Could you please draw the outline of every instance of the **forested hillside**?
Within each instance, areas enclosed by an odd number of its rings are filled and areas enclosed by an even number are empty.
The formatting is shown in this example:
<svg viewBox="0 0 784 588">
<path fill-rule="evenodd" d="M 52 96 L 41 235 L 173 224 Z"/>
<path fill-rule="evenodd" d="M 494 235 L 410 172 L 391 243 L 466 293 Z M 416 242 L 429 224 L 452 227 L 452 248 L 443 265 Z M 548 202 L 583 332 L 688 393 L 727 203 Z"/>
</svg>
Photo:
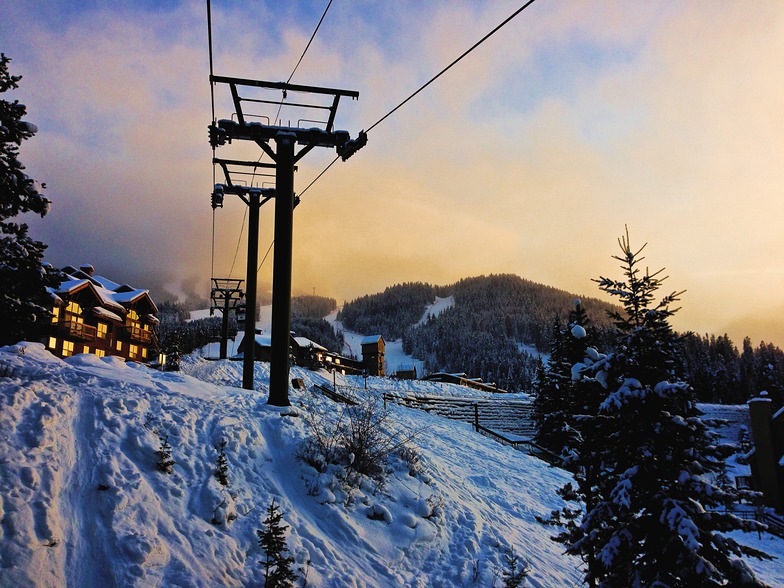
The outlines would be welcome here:
<svg viewBox="0 0 784 588">
<path fill-rule="evenodd" d="M 388 341 L 399 339 L 403 336 L 406 330 L 420 320 L 427 306 L 435 300 L 436 288 L 428 284 L 416 282 L 397 285 L 386 288 L 383 293 L 363 296 L 345 304 L 338 317 L 345 327 L 353 331 L 365 334 L 380 334 Z"/>
<path fill-rule="evenodd" d="M 522 346 L 535 347 L 540 351 L 547 351 L 554 320 L 567 315 L 575 296 L 562 290 L 534 283 L 514 275 L 505 274 L 468 278 L 447 286 L 412 283 L 393 286 L 378 294 L 365 296 L 346 304 L 339 317 L 346 328 L 363 333 L 378 333 L 388 340 L 403 339 L 404 351 L 422 360 L 429 371 L 464 372 L 510 390 L 529 389 L 538 361 L 537 354 L 521 350 Z M 417 326 L 427 306 L 433 302 L 436 296 L 454 296 L 456 304 L 439 315 Z M 586 307 L 597 315 L 596 324 L 599 331 L 610 326 L 605 311 L 611 306 L 594 298 L 583 301 Z"/>
</svg>

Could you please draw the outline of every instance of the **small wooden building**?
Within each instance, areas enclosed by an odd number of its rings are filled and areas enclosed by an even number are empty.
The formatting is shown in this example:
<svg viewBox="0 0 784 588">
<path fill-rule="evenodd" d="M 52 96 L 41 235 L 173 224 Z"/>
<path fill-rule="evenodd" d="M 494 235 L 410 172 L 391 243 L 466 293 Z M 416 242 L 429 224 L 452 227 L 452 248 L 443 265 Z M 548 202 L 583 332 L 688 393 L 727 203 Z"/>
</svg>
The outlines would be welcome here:
<svg viewBox="0 0 784 588">
<path fill-rule="evenodd" d="M 763 500 L 766 505 L 774 508 L 779 514 L 784 514 L 784 407 L 774 414 L 772 401 L 764 391 L 759 396 L 748 401 L 754 447 L 749 456 L 749 462 L 752 473 L 752 487 L 763 494 Z"/>
<path fill-rule="evenodd" d="M 68 266 L 62 269 L 66 279 L 57 287 L 50 290 L 53 302 L 51 323 L 45 342 L 48 349 L 60 358 L 82 353 L 94 353 L 100 357 L 108 355 L 119 356 L 125 359 L 146 363 L 157 361 L 159 354 L 157 335 L 158 320 L 155 315 L 158 310 L 147 290 L 137 289 L 125 284 L 120 284 L 95 274 L 92 266 L 84 265 L 79 268 Z"/>
<path fill-rule="evenodd" d="M 361 341 L 362 357 L 363 368 L 366 374 L 370 376 L 385 376 L 385 343 L 382 335 L 372 335 L 364 337 Z"/>
</svg>

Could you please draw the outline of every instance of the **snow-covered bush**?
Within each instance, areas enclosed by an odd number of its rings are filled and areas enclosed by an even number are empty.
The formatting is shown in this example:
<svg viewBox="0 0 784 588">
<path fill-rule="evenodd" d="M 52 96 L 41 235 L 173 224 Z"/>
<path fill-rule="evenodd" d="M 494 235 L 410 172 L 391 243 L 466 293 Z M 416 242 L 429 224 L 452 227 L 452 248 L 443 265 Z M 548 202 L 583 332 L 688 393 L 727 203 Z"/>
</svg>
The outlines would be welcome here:
<svg viewBox="0 0 784 588">
<path fill-rule="evenodd" d="M 369 396 L 354 404 L 341 406 L 335 414 L 318 415 L 312 414 L 306 417 L 312 434 L 299 446 L 296 457 L 321 473 L 326 472 L 330 464 L 337 465 L 344 471 L 339 476 L 351 486 L 357 487 L 365 476 L 383 487 L 390 457 L 393 453 L 403 450 L 414 435 L 406 435 L 392 426 L 389 417 L 389 411 L 378 397 Z M 406 454 L 412 460 L 414 456 L 409 449 Z"/>
</svg>

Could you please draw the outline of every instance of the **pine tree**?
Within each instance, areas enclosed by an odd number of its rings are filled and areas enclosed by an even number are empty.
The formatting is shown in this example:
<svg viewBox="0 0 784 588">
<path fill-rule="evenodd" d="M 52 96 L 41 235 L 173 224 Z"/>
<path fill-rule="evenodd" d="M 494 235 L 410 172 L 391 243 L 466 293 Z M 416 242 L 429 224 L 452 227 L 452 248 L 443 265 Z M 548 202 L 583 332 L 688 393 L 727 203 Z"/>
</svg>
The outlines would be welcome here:
<svg viewBox="0 0 784 588">
<path fill-rule="evenodd" d="M 29 237 L 27 224 L 8 221 L 17 215 L 30 212 L 44 216 L 48 212 L 50 201 L 41 194 L 40 190 L 44 188 L 24 173 L 24 167 L 18 159 L 19 145 L 37 133 L 35 125 L 22 120 L 26 113 L 26 107 L 16 100 L 12 102 L 0 99 L 0 322 L 3 326 L 0 345 L 12 344 L 24 339 L 35 340 L 41 336 L 51 314 L 52 297 L 47 293 L 47 287 L 55 287 L 62 281 L 60 272 L 43 263 L 43 255 L 46 245 Z M 12 76 L 9 72 L 8 65 L 11 59 L 0 53 L 0 94 L 17 88 L 21 76 Z"/>
<path fill-rule="evenodd" d="M 567 527 L 557 539 L 566 544 L 568 553 L 581 556 L 587 564 L 585 582 L 592 586 L 699 586 L 740 585 L 741 579 L 748 585 L 760 585 L 734 555 L 766 556 L 739 544 L 725 533 L 736 529 L 752 530 L 757 524 L 725 514 L 722 510 L 737 503 L 739 492 L 723 482 L 723 462 L 710 433 L 700 418 L 692 388 L 679 378 L 678 339 L 668 323 L 681 292 L 674 292 L 655 303 L 655 296 L 664 279 L 658 272 L 640 271 L 641 250 L 631 250 L 628 234 L 618 240 L 623 255 L 614 257 L 621 262 L 624 279 L 619 281 L 603 278 L 596 280 L 603 291 L 619 298 L 625 311 L 612 314 L 616 327 L 615 350 L 607 355 L 590 357 L 581 368 L 581 385 L 601 387 L 605 395 L 595 414 L 587 416 L 582 429 L 583 438 L 579 449 L 577 487 L 569 486 L 562 491 L 565 498 L 579 499 L 586 507 L 579 525 L 572 508 L 555 514 Z"/>
<path fill-rule="evenodd" d="M 171 474 L 173 472 L 173 468 L 176 463 L 172 458 L 172 449 L 168 440 L 168 435 L 159 434 L 160 448 L 156 451 L 156 455 L 158 458 L 157 466 L 159 470 L 167 474 Z"/>
<path fill-rule="evenodd" d="M 281 524 L 283 514 L 273 499 L 267 510 L 267 517 L 264 521 L 264 530 L 257 530 L 260 545 L 265 552 L 265 558 L 260 562 L 264 567 L 265 581 L 264 588 L 278 588 L 291 587 L 297 578 L 296 574 L 292 569 L 294 559 L 286 554 L 290 553 L 286 544 L 285 532 L 289 527 Z"/>
<path fill-rule="evenodd" d="M 573 380 L 572 366 L 584 359 L 587 349 L 594 344 L 595 336 L 587 314 L 579 299 L 574 301 L 574 307 L 570 312 L 566 328 L 556 317 L 553 327 L 553 337 L 548 364 L 540 374 L 534 402 L 534 406 L 537 417 L 537 427 L 536 442 L 561 457 L 568 458 L 579 439 L 579 428 L 574 416 L 586 412 L 586 398 L 582 397 L 583 390 L 577 388 Z"/>
<path fill-rule="evenodd" d="M 215 477 L 222 486 L 226 487 L 229 485 L 228 474 L 228 462 L 225 453 L 225 448 L 227 444 L 227 440 L 222 439 L 218 447 L 219 453 L 216 462 L 216 469 L 214 473 Z"/>
</svg>

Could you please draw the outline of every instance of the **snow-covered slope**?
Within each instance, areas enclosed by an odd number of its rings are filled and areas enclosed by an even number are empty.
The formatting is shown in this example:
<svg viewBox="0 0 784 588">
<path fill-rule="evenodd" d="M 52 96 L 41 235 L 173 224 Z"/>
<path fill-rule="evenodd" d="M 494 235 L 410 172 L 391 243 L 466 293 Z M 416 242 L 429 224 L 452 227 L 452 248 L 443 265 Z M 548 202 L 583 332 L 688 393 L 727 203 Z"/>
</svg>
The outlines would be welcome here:
<svg viewBox="0 0 784 588">
<path fill-rule="evenodd" d="M 392 408 L 397 427 L 418 433 L 412 444 L 421 454 L 421 473 L 413 477 L 404 466 L 395 467 L 383 491 L 367 486 L 347 497 L 336 488 L 313 491 L 320 482 L 314 469 L 295 460 L 294 453 L 307 434 L 306 414 L 337 410 L 337 404 L 306 391 L 292 397 L 302 416 L 283 416 L 267 405 L 267 364 L 257 364 L 257 393 L 231 387 L 241 380 L 241 363 L 186 360 L 187 370 L 202 379 L 230 384 L 226 387 L 181 374 L 157 372 L 113 359 L 83 355 L 59 361 L 36 343 L 0 348 L 0 361 L 8 376 L 0 379 L 1 421 L 0 583 L 4 586 L 156 586 L 258 586 L 262 580 L 256 534 L 272 497 L 281 503 L 289 533 L 288 543 L 300 567 L 309 561 L 308 584 L 314 586 L 489 586 L 511 549 L 530 562 L 532 586 L 572 585 L 579 579 L 578 561 L 561 556 L 562 547 L 546 539 L 550 531 L 534 521 L 559 505 L 553 491 L 568 479 L 566 474 L 528 456 L 475 435 L 467 425 L 403 408 Z M 218 442 L 227 440 L 230 486 L 225 491 L 214 478 Z M 173 449 L 174 474 L 158 472 L 156 455 L 166 434 Z M 388 521 L 370 520 L 366 514 L 373 508 L 390 513 Z M 325 379 L 325 375 L 295 370 L 308 384 Z"/>
<path fill-rule="evenodd" d="M 562 555 L 562 547 L 548 539 L 552 532 L 534 519 L 561 505 L 554 490 L 568 480 L 568 474 L 474 433 L 468 425 L 400 407 L 391 407 L 395 428 L 417 434 L 411 444 L 421 457 L 413 476 L 408 464 L 393 459 L 389 478 L 382 490 L 369 484 L 350 492 L 293 457 L 301 442 L 309 435 L 307 420 L 312 415 L 332 415 L 341 407 L 310 391 L 311 384 L 328 381 L 329 375 L 294 368 L 292 376 L 303 378 L 309 390 L 295 391 L 292 400 L 300 416 L 285 416 L 267 404 L 268 364 L 256 364 L 256 392 L 240 389 L 242 363 L 184 358 L 185 373 L 162 373 L 114 359 L 81 354 L 62 362 L 37 344 L 21 344 L 0 349 L 0 586 L 258 586 L 263 583 L 257 534 L 272 498 L 281 504 L 288 530 L 288 545 L 309 586 L 490 586 L 505 563 L 504 556 L 513 550 L 531 566 L 528 586 L 573 586 L 579 583 L 579 561 Z M 222 488 L 214 476 L 218 443 L 227 441 L 229 489 Z M 158 470 L 156 453 L 167 435 L 175 465 L 170 476 Z M 779 563 L 751 564 L 772 584 L 784 582 Z M 781 555 L 781 541 L 766 535 L 755 545 Z M 382 513 L 385 520 L 371 520 L 371 513 Z"/>
</svg>

